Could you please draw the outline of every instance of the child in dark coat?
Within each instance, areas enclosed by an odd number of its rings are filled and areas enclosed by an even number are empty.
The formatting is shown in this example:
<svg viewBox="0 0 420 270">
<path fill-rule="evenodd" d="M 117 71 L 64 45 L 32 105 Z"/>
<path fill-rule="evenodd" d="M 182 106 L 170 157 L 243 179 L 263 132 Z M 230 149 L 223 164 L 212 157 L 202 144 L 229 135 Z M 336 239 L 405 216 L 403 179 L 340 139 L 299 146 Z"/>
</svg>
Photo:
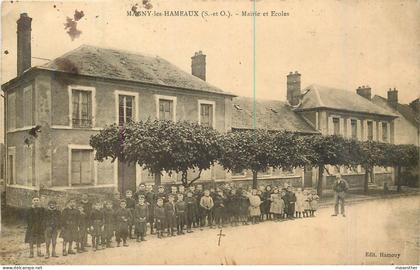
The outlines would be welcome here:
<svg viewBox="0 0 420 270">
<path fill-rule="evenodd" d="M 239 210 L 240 220 L 241 220 L 243 225 L 248 225 L 249 212 L 249 208 L 250 204 L 249 199 L 247 195 L 247 191 L 245 190 L 243 190 L 241 195 L 239 198 Z"/>
<path fill-rule="evenodd" d="M 150 185 L 146 185 L 145 201 L 148 207 L 149 212 L 148 221 L 150 225 L 150 234 L 154 235 L 154 229 L 153 231 L 154 225 L 154 209 L 156 202 L 156 195 L 153 191 L 153 187 Z"/>
<path fill-rule="evenodd" d="M 58 233 L 58 229 L 60 226 L 61 212 L 57 209 L 57 205 L 56 201 L 52 200 L 48 202 L 48 207 L 45 212 L 44 225 L 45 223 L 45 235 L 46 251 L 45 258 L 49 259 L 50 255 L 50 245 L 52 245 L 52 251 L 51 256 L 54 257 L 58 257 L 56 253 L 56 245 Z"/>
<path fill-rule="evenodd" d="M 125 196 L 125 200 L 127 205 L 126 207 L 131 213 L 133 217 L 133 213 L 136 206 L 136 201 L 133 197 L 132 191 L 131 190 L 127 190 Z M 132 235 L 134 221 L 130 219 L 129 224 L 129 230 L 128 228 L 129 234 L 129 238 L 131 239 L 135 238 Z"/>
<path fill-rule="evenodd" d="M 166 222 L 168 233 L 167 231 L 168 236 L 175 236 L 174 228 L 176 227 L 176 216 L 175 207 L 174 196 L 171 194 L 169 194 L 168 198 L 168 202 L 164 205 L 166 217 Z"/>
<path fill-rule="evenodd" d="M 166 225 L 166 217 L 165 210 L 163 204 L 163 200 L 162 198 L 158 198 L 157 200 L 157 204 L 154 209 L 154 222 L 156 227 L 156 231 L 158 238 L 162 238 L 163 237 L 163 233 L 165 229 Z"/>
<path fill-rule="evenodd" d="M 109 201 L 106 201 L 102 210 L 104 223 L 103 228 L 101 235 L 102 245 L 103 248 L 108 248 L 112 247 L 111 244 L 112 237 L 113 237 L 116 230 L 116 224 L 115 216 L 116 210 L 114 210 L 113 206 L 113 202 Z"/>
<path fill-rule="evenodd" d="M 89 199 L 88 194 L 84 193 L 81 196 L 80 204 L 82 205 L 85 213 L 87 217 L 88 218 L 89 218 L 91 210 L 92 210 L 92 203 Z M 87 233 L 86 236 L 84 240 L 84 243 L 85 247 L 90 247 L 89 243 L 88 245 Z"/>
<path fill-rule="evenodd" d="M 213 210 L 215 222 L 218 226 L 220 228 L 224 227 L 223 226 L 223 220 L 225 209 L 225 199 L 223 195 L 223 191 L 219 189 L 218 189 L 217 193 L 213 196 L 214 203 L 214 207 Z"/>
<path fill-rule="evenodd" d="M 79 212 L 78 227 L 78 231 L 77 250 L 78 253 L 84 252 L 88 251 L 85 248 L 85 240 L 87 235 L 88 223 L 88 218 L 84 210 L 82 205 L 79 205 L 78 208 Z"/>
<path fill-rule="evenodd" d="M 95 202 L 89 216 L 90 233 L 92 238 L 92 249 L 95 251 L 99 248 L 100 238 L 102 234 L 102 228 L 104 224 L 104 213 L 105 212 L 101 211 L 101 206 L 100 202 Z M 112 212 L 112 204 L 110 204 L 110 207 Z"/>
<path fill-rule="evenodd" d="M 138 199 L 139 200 L 138 204 L 135 208 L 133 213 L 134 215 L 134 219 L 136 238 L 137 236 L 137 242 L 143 241 L 147 241 L 145 239 L 147 223 L 147 220 L 149 216 L 149 207 L 145 202 L 145 197 L 141 194 Z"/>
<path fill-rule="evenodd" d="M 132 219 L 132 215 L 130 210 L 126 208 L 127 204 L 125 200 L 121 200 L 120 207 L 116 212 L 115 214 L 116 226 L 116 235 L 117 247 L 119 247 L 122 239 L 123 245 L 123 246 L 127 247 L 129 245 L 127 244 L 128 230 L 129 224 Z"/>
<path fill-rule="evenodd" d="M 186 213 L 187 219 L 186 217 L 187 224 L 186 222 L 187 228 L 187 233 L 192 233 L 192 226 L 196 219 L 197 208 L 197 204 L 196 200 L 193 196 L 193 192 L 191 190 L 187 192 L 187 197 L 185 198 L 186 208 Z"/>
<path fill-rule="evenodd" d="M 74 199 L 68 200 L 67 206 L 62 212 L 62 223 L 61 221 L 62 228 L 60 236 L 63 238 L 63 256 L 67 256 L 67 254 L 77 254 L 73 251 L 72 246 L 73 242 L 76 242 L 78 238 L 78 229 L 79 211 L 76 207 L 76 203 Z"/>
<path fill-rule="evenodd" d="M 177 223 L 177 234 L 180 235 L 184 234 L 184 227 L 186 223 L 186 213 L 187 207 L 186 203 L 183 198 L 183 194 L 181 193 L 180 192 L 177 196 L 177 201 L 175 204 L 176 215 Z"/>
<path fill-rule="evenodd" d="M 37 253 L 38 258 L 43 256 L 40 248 L 41 244 L 45 242 L 44 229 L 44 224 L 43 220 L 45 216 L 45 209 L 40 206 L 40 200 L 37 196 L 32 199 L 32 206 L 28 211 L 26 217 L 27 224 L 27 228 L 25 236 L 25 243 L 28 243 L 30 248 L 30 253 L 29 257 L 32 258 L 34 257 L 34 244 L 36 245 Z"/>
</svg>

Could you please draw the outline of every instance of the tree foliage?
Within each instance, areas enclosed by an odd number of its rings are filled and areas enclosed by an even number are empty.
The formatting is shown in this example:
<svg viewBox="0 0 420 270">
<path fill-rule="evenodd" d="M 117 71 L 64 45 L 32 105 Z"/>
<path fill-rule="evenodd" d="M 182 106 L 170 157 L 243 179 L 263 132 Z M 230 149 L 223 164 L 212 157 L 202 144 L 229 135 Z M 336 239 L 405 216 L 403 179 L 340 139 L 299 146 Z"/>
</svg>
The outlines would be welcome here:
<svg viewBox="0 0 420 270">
<path fill-rule="evenodd" d="M 96 159 L 101 161 L 105 158 L 121 158 L 128 163 L 136 163 L 156 174 L 160 174 L 164 171 L 170 173 L 175 172 L 181 174 L 181 180 L 185 187 L 200 178 L 202 171 L 210 168 L 221 154 L 220 134 L 215 130 L 209 127 L 205 127 L 195 123 L 185 121 L 175 122 L 164 120 L 148 120 L 128 124 L 127 126 L 119 128 L 114 125 L 106 128 L 96 135 L 92 136 L 91 140 L 91 144 L 96 150 Z M 188 182 L 188 172 L 192 170 L 198 171 L 198 176 Z"/>
</svg>

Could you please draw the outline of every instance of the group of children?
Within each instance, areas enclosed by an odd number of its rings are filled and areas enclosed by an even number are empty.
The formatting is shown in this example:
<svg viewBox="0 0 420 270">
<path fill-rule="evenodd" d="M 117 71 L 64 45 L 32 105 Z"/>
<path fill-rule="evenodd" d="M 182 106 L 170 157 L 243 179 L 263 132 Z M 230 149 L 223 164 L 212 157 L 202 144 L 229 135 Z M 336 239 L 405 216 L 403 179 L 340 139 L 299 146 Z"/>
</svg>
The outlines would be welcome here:
<svg viewBox="0 0 420 270">
<path fill-rule="evenodd" d="M 267 220 L 282 221 L 286 219 L 313 217 L 318 205 L 319 198 L 314 190 L 309 191 L 302 188 L 295 190 L 290 186 L 284 188 L 267 186 L 262 186 L 258 189 L 236 187 L 232 184 L 217 187 L 204 190 L 202 185 L 191 186 L 187 189 L 183 186 L 171 186 L 170 192 L 165 192 L 164 186 L 159 186 L 157 192 L 153 191 L 153 186 L 140 184 L 136 193 L 127 190 L 123 198 L 116 192 L 113 197 L 103 201 L 90 201 L 87 194 L 82 194 L 78 200 L 70 199 L 62 211 L 57 210 L 57 203 L 53 200 L 49 201 L 47 208 L 41 207 L 39 197 L 33 198 L 32 205 L 27 214 L 27 227 L 25 242 L 30 244 L 30 257 L 34 257 L 34 245 L 37 250 L 37 256 L 42 257 L 41 244 L 45 242 L 46 250 L 45 258 L 57 257 L 56 246 L 58 235 L 63 239 L 62 255 L 74 254 L 87 251 L 86 247 L 91 247 L 95 251 L 100 249 L 113 247 L 111 242 L 114 237 L 118 247 L 122 246 L 128 246 L 127 239 L 134 239 L 138 242 L 145 241 L 146 231 L 150 227 L 150 234 L 156 234 L 158 238 L 185 234 L 193 232 L 192 228 L 219 227 L 229 224 L 233 226 L 253 224 Z M 88 235 L 92 240 L 88 244 Z M 76 252 L 72 249 L 75 244 Z"/>
</svg>

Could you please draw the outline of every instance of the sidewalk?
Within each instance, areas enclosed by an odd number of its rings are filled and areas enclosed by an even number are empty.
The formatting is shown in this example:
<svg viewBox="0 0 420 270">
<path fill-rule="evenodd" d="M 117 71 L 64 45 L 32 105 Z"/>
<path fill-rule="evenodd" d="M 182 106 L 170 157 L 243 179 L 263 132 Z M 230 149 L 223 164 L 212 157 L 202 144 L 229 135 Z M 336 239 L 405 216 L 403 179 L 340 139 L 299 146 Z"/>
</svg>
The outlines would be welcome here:
<svg viewBox="0 0 420 270">
<path fill-rule="evenodd" d="M 346 204 L 351 204 L 374 200 L 394 198 L 409 196 L 420 195 L 420 188 L 412 188 L 404 186 L 402 187 L 400 192 L 397 192 L 397 186 L 390 186 L 388 192 L 384 193 L 383 189 L 378 187 L 370 187 L 367 194 L 362 190 L 351 190 L 347 193 L 346 200 Z M 320 208 L 324 208 L 332 206 L 335 204 L 334 196 L 334 192 L 332 190 L 324 191 L 323 196 L 320 200 L 319 205 Z"/>
</svg>

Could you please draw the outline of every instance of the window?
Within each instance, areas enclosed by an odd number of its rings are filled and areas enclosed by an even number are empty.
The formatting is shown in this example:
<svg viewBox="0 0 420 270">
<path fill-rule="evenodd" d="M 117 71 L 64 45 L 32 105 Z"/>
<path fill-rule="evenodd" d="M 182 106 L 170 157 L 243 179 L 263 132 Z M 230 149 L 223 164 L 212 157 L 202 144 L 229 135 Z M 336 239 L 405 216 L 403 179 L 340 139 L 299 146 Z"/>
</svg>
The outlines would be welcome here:
<svg viewBox="0 0 420 270">
<path fill-rule="evenodd" d="M 7 113 L 8 123 L 8 130 L 12 130 L 16 128 L 16 102 L 15 93 L 10 93 L 12 94 L 8 94 L 7 99 L 7 109 L 8 115 Z"/>
<path fill-rule="evenodd" d="M 200 104 L 200 124 L 204 126 L 211 127 L 213 127 L 213 105 L 211 104 Z"/>
<path fill-rule="evenodd" d="M 7 165 L 8 167 L 7 178 L 8 176 L 8 183 L 11 184 L 15 184 L 15 155 L 13 154 L 9 154 L 8 157 Z"/>
<path fill-rule="evenodd" d="M 367 139 L 369 140 L 373 140 L 373 123 L 372 121 L 368 121 L 367 124 Z"/>
<path fill-rule="evenodd" d="M 33 150 L 32 146 L 23 146 L 23 163 L 25 167 L 24 166 L 25 173 L 24 171 L 25 182 L 27 186 L 36 186 L 35 178 L 33 176 Z"/>
<path fill-rule="evenodd" d="M 334 133 L 332 134 L 336 135 L 340 135 L 340 119 L 336 117 L 334 117 L 333 120 L 333 131 Z"/>
<path fill-rule="evenodd" d="M 134 96 L 120 95 L 119 94 L 118 100 L 119 98 L 118 117 L 118 122 L 120 126 L 121 126 L 134 120 L 135 116 L 134 112 L 135 110 L 135 103 Z"/>
<path fill-rule="evenodd" d="M 33 125 L 32 113 L 33 109 L 32 102 L 32 86 L 28 86 L 30 87 L 24 88 L 23 93 L 23 125 L 24 127 L 28 127 Z"/>
<path fill-rule="evenodd" d="M 388 127 L 387 123 L 384 123 L 383 121 L 382 126 L 382 141 L 384 142 L 388 142 Z"/>
<path fill-rule="evenodd" d="M 78 90 L 73 89 L 72 92 L 72 123 L 73 127 L 92 127 L 92 91 Z"/>
<path fill-rule="evenodd" d="M 159 119 L 162 120 L 173 120 L 174 118 L 174 109 L 173 100 L 161 99 L 159 99 Z"/>
<path fill-rule="evenodd" d="M 71 185 L 88 185 L 93 184 L 93 180 L 94 176 L 93 171 L 93 150 L 87 149 L 71 149 Z"/>
<path fill-rule="evenodd" d="M 357 139 L 357 120 L 353 119 L 351 121 L 351 138 L 353 139 Z"/>
</svg>

